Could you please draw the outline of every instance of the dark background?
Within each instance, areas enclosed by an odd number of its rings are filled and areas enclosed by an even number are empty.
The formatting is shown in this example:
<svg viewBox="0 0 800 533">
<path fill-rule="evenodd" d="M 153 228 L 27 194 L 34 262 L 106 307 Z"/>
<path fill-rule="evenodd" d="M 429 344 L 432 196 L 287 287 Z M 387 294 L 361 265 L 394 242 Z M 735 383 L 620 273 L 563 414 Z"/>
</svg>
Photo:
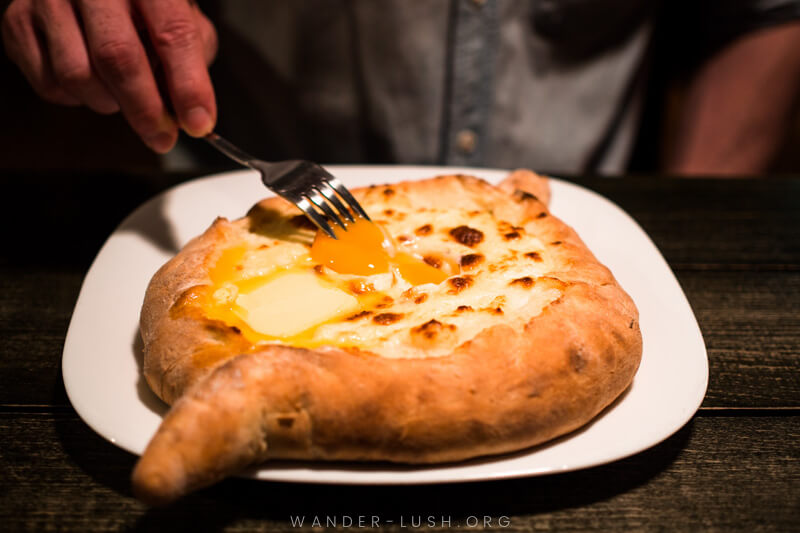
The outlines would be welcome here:
<svg viewBox="0 0 800 533">
<path fill-rule="evenodd" d="M 0 128 L 0 170 L 39 170 L 58 169 L 121 170 L 127 172 L 146 172 L 161 169 L 161 159 L 148 150 L 129 129 L 120 115 L 100 116 L 84 108 L 67 108 L 40 101 L 18 70 L 3 54 L 0 61 L 0 98 L 4 104 L 2 113 L 3 124 Z M 629 171 L 638 174 L 658 173 L 671 144 L 684 96 L 687 76 L 720 44 L 705 42 L 702 20 L 692 29 L 687 27 L 680 0 L 661 5 L 655 36 L 653 53 L 649 71 L 647 104 L 641 125 L 639 137 Z M 771 174 L 800 173 L 800 106 L 795 106 L 793 126 L 784 147 L 769 170 Z M 232 167 L 229 162 L 212 157 L 202 170 L 213 171 Z M 214 18 L 213 2 L 205 2 L 205 10 Z M 10 0 L 0 0 L 0 9 L 4 10 Z M 226 53 L 224 38 L 220 44 L 220 54 Z M 212 65 L 212 77 L 217 73 Z"/>
</svg>

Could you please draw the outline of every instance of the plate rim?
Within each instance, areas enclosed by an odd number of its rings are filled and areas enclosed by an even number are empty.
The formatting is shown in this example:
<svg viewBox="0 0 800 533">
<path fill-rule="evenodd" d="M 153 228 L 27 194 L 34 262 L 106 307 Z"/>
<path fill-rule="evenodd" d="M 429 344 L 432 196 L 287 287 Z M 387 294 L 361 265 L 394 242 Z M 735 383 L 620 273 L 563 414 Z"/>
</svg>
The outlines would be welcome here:
<svg viewBox="0 0 800 533">
<path fill-rule="evenodd" d="M 552 441 L 513 453 L 487 457 L 459 463 L 411 466 L 398 471 L 383 471 L 379 469 L 387 463 L 362 463 L 357 473 L 346 469 L 347 463 L 302 461 L 296 462 L 294 471 L 257 466 L 246 471 L 241 476 L 267 481 L 298 483 L 356 485 L 401 485 L 488 481 L 554 474 L 590 468 L 621 460 L 656 446 L 676 433 L 688 423 L 702 404 L 708 387 L 709 369 L 707 349 L 695 314 L 676 276 L 651 238 L 631 216 L 614 202 L 589 188 L 557 177 L 547 176 L 557 188 L 571 189 L 613 209 L 645 239 L 669 275 L 680 297 L 679 304 L 687 310 L 692 334 L 702 348 L 702 354 L 697 354 L 695 363 L 700 365 L 696 378 L 694 400 L 673 423 L 673 427 L 645 445 L 634 444 L 610 457 L 531 470 L 502 470 L 491 474 L 479 471 L 464 473 L 458 477 L 425 477 L 425 471 L 458 468 L 473 462 L 490 463 L 506 460 L 510 456 L 524 456 L 570 439 L 591 425 L 597 417 L 577 430 Z M 71 380 L 68 368 L 72 344 L 75 340 L 75 318 L 82 300 L 87 282 L 98 267 L 98 262 L 114 237 L 153 204 L 187 189 L 216 180 L 242 177 L 254 172 L 247 170 L 232 170 L 200 176 L 175 185 L 146 200 L 125 217 L 107 237 L 85 274 L 69 323 L 62 352 L 61 370 L 67 397 L 80 418 L 98 435 L 135 456 L 141 454 L 109 436 L 88 417 L 82 400 Z M 489 168 L 461 167 L 447 167 L 431 165 L 324 165 L 333 172 L 343 174 L 354 172 L 420 174 L 430 176 L 459 173 L 492 176 L 491 181 L 508 174 L 509 170 Z M 297 469 L 308 469 L 308 475 L 298 475 Z M 601 413 L 611 410 L 618 404 L 616 400 Z M 366 472 L 373 479 L 360 479 L 359 475 Z M 367 467 L 374 464 L 378 468 L 373 470 Z M 405 179 L 419 179 L 408 175 Z M 266 190 L 264 197 L 271 196 Z M 388 183 L 397 181 L 392 177 Z"/>
</svg>

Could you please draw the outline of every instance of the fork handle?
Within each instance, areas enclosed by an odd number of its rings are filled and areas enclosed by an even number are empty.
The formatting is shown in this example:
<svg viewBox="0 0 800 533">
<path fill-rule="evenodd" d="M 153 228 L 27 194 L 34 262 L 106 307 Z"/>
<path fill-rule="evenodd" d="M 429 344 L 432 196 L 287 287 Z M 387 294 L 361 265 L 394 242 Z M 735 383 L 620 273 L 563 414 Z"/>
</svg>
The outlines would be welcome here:
<svg viewBox="0 0 800 533">
<path fill-rule="evenodd" d="M 242 165 L 253 169 L 252 162 L 255 158 L 237 147 L 216 133 L 212 131 L 203 138 L 218 150 L 224 154 Z"/>
</svg>

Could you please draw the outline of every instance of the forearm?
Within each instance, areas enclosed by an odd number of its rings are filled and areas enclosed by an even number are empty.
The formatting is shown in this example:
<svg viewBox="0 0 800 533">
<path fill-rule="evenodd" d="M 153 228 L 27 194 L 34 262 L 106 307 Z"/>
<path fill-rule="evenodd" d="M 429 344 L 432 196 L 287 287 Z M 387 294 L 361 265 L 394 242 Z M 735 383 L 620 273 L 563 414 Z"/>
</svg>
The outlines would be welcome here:
<svg viewBox="0 0 800 533">
<path fill-rule="evenodd" d="M 766 170 L 783 141 L 792 117 L 792 112 L 800 91 L 800 23 L 790 23 L 751 34 L 739 39 L 717 53 L 697 72 L 688 89 L 687 98 L 680 117 L 674 146 L 666 167 L 671 173 L 707 175 L 760 174 Z"/>
</svg>

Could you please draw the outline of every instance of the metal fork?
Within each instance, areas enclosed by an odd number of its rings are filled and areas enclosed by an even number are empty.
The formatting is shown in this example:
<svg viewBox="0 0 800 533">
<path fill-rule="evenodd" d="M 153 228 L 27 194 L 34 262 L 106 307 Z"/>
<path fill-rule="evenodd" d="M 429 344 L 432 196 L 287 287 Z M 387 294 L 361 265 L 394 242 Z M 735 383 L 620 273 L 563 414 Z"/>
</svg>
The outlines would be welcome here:
<svg viewBox="0 0 800 533">
<path fill-rule="evenodd" d="M 315 163 L 302 160 L 293 160 L 277 162 L 266 162 L 253 157 L 213 132 L 204 137 L 210 144 L 224 154 L 242 165 L 258 171 L 265 186 L 273 192 L 296 205 L 319 228 L 335 240 L 336 236 L 328 221 L 329 219 L 345 230 L 347 226 L 341 217 L 355 223 L 354 214 L 370 220 L 368 215 L 340 180 Z"/>
</svg>

